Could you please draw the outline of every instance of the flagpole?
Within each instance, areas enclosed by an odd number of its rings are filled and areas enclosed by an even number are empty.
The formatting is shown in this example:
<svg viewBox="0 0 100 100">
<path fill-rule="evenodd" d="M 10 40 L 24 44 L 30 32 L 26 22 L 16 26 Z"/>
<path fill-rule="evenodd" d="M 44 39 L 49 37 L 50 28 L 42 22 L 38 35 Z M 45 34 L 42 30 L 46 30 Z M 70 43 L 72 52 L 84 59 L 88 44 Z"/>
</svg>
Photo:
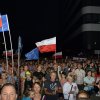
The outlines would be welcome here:
<svg viewBox="0 0 100 100">
<path fill-rule="evenodd" d="M 8 16 L 6 15 L 7 24 L 8 24 L 9 35 L 11 48 L 12 54 L 12 73 L 13 75 L 14 67 L 14 62 L 13 53 L 12 42 L 10 30 L 8 20 Z"/>
<path fill-rule="evenodd" d="M 20 79 L 19 71 L 20 61 L 20 48 L 18 46 L 18 94 L 19 96 L 19 91 Z"/>
<path fill-rule="evenodd" d="M 55 64 L 56 62 L 56 55 L 55 57 Z M 55 55 L 56 53 L 56 48 L 55 50 Z"/>
<path fill-rule="evenodd" d="M 6 57 L 6 61 L 7 73 L 8 71 L 8 59 L 7 52 L 7 48 L 5 36 L 4 32 L 3 27 L 1 27 L 3 34 L 4 43 L 5 47 Z M 0 16 L 1 18 L 1 13 Z"/>
<path fill-rule="evenodd" d="M 18 48 L 18 75 L 19 77 L 19 72 L 20 60 L 20 50 Z"/>
<path fill-rule="evenodd" d="M 7 73 L 8 71 L 8 60 L 7 51 L 7 47 L 5 37 L 5 35 L 2 27 L 3 35 L 4 43 L 5 47 L 6 57 L 6 61 Z"/>
</svg>

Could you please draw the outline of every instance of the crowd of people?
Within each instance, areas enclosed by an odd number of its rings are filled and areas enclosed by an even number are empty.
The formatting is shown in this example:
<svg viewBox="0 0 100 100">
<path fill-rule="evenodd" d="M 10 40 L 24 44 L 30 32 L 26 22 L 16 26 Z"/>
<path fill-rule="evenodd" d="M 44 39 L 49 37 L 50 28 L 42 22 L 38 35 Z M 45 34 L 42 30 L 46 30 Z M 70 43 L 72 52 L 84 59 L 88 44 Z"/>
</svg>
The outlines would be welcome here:
<svg viewBox="0 0 100 100">
<path fill-rule="evenodd" d="M 0 62 L 0 96 L 1 100 L 16 100 L 16 98 L 22 100 L 77 100 L 79 93 L 83 91 L 84 93 L 82 94 L 86 93 L 90 96 L 89 97 L 93 94 L 97 95 L 95 96 L 100 96 L 100 61 L 96 59 L 78 60 L 69 59 L 49 60 L 45 59 L 38 61 L 27 61 L 21 60 L 21 63 L 19 71 L 18 69 L 17 60 L 14 61 L 14 67 L 13 69 L 10 61 L 8 68 L 8 72 L 6 69 L 6 65 L 5 60 L 1 59 Z M 5 99 L 8 98 L 10 99 Z M 18 74 L 19 72 L 19 76 Z"/>
</svg>

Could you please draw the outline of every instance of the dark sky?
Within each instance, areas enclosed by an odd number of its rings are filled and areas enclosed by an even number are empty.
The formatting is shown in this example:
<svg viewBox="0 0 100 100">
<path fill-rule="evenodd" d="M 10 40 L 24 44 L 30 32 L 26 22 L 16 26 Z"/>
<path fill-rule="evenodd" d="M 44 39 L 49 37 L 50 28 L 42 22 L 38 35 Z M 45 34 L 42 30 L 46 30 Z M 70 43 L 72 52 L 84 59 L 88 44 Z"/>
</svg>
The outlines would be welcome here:
<svg viewBox="0 0 100 100">
<path fill-rule="evenodd" d="M 56 36 L 57 33 L 59 33 L 59 18 L 60 20 L 59 13 L 59 0 L 26 0 L 1 0 L 0 3 L 0 10 L 1 14 L 5 14 L 7 13 L 9 18 L 9 22 L 11 31 L 13 46 L 14 49 L 17 49 L 17 41 L 18 35 L 20 35 L 22 36 L 23 48 L 25 52 L 26 52 L 34 48 L 35 46 L 35 42 L 40 41 L 43 39 L 50 38 Z M 8 38 L 7 39 L 8 41 Z"/>
<path fill-rule="evenodd" d="M 8 14 L 10 27 L 11 31 L 13 46 L 14 50 L 18 49 L 17 48 L 18 36 L 21 35 L 23 44 L 23 53 L 25 53 L 36 47 L 35 42 L 40 41 L 44 39 L 49 38 L 56 36 L 57 38 L 57 51 L 61 51 L 67 49 L 68 49 L 71 47 L 78 48 L 76 47 L 81 48 L 81 42 L 79 42 L 81 39 L 79 35 L 77 38 L 70 40 L 72 41 L 67 41 L 72 32 L 72 30 L 76 28 L 78 26 L 76 25 L 71 26 L 71 25 L 73 21 L 73 14 L 77 14 L 76 13 L 79 7 L 80 9 L 80 4 L 81 0 L 77 0 L 77 2 L 74 1 L 76 0 L 0 0 L 0 10 L 1 14 Z M 9 47 L 9 41 L 8 36 L 6 36 L 7 37 L 8 49 Z M 2 38 L 1 34 L 0 37 L 1 38 Z"/>
</svg>

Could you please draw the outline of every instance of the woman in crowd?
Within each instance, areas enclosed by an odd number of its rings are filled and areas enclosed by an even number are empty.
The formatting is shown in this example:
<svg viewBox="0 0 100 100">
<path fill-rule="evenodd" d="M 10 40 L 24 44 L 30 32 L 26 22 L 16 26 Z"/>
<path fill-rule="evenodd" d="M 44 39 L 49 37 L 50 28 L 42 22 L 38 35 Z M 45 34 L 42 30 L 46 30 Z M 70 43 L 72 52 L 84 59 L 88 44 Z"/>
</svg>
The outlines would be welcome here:
<svg viewBox="0 0 100 100">
<path fill-rule="evenodd" d="M 71 75 L 67 77 L 67 82 L 64 84 L 63 89 L 64 100 L 76 100 L 76 94 L 78 94 L 78 90 L 79 92 L 77 85 L 74 81 L 73 75 L 72 77 Z"/>
<path fill-rule="evenodd" d="M 42 79 L 44 75 L 42 72 L 42 65 L 38 65 L 37 67 L 37 71 L 34 72 L 33 75 L 34 76 L 38 79 L 42 81 Z"/>
<path fill-rule="evenodd" d="M 0 82 L 0 86 L 3 86 L 6 82 L 7 84 L 7 76 L 6 72 L 2 72 Z"/>
<path fill-rule="evenodd" d="M 31 96 L 31 91 L 27 90 L 26 90 L 24 95 L 22 99 L 23 100 L 32 100 L 33 96 L 32 94 Z"/>
<path fill-rule="evenodd" d="M 32 87 L 34 94 L 34 95 L 32 99 L 33 100 L 45 100 L 45 96 L 42 96 L 41 91 L 41 86 L 39 82 L 35 82 L 33 85 L 33 89 Z"/>
<path fill-rule="evenodd" d="M 31 74 L 28 70 L 26 73 L 26 78 L 24 84 L 24 93 L 27 89 L 31 90 L 33 82 L 31 75 Z"/>
<path fill-rule="evenodd" d="M 17 100 L 17 93 L 14 85 L 10 83 L 7 83 L 3 85 L 0 92 L 0 100 Z"/>
<path fill-rule="evenodd" d="M 89 92 L 90 95 L 93 91 L 95 82 L 95 78 L 93 77 L 92 76 L 92 72 L 90 71 L 88 71 L 86 77 L 84 79 L 84 86 L 85 84 L 84 90 L 88 92 Z"/>
<path fill-rule="evenodd" d="M 62 88 L 63 86 L 66 82 L 66 74 L 64 72 L 60 72 L 59 70 L 59 66 L 58 69 L 58 75 L 59 81 L 61 85 Z M 63 93 L 59 93 L 59 99 L 62 100 L 63 100 Z"/>
</svg>

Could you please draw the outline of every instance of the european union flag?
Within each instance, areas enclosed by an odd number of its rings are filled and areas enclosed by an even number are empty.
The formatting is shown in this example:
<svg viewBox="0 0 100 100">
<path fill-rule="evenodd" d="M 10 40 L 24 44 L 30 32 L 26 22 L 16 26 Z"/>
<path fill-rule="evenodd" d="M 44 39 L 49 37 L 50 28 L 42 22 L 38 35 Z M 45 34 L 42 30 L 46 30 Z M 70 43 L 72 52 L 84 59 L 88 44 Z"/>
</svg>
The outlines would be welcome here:
<svg viewBox="0 0 100 100">
<path fill-rule="evenodd" d="M 25 53 L 26 60 L 38 60 L 39 58 L 39 53 L 38 48 L 36 48 L 34 49 L 26 54 Z"/>
<path fill-rule="evenodd" d="M 0 32 L 6 31 L 10 31 L 9 30 L 8 18 L 7 15 L 2 15 L 1 17 L 2 23 L 2 27 L 0 27 Z"/>
</svg>

